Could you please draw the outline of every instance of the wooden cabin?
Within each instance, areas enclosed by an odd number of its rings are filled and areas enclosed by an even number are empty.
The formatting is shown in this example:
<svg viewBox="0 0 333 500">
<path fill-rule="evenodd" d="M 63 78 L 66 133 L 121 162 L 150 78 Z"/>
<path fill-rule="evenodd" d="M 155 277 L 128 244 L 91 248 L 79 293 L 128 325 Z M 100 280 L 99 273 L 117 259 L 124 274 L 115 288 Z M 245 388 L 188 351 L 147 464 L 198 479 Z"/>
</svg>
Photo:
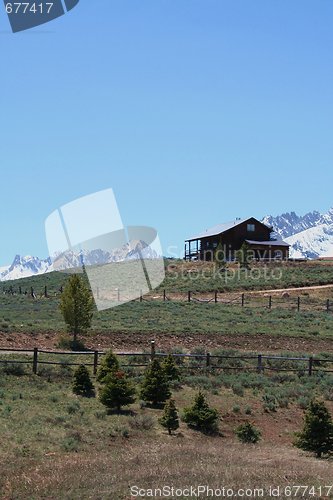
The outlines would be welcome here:
<svg viewBox="0 0 333 500">
<path fill-rule="evenodd" d="M 197 260 L 210 261 L 214 259 L 214 255 L 218 249 L 224 251 L 224 260 L 231 261 L 235 260 L 237 252 L 245 242 L 253 257 L 257 260 L 289 259 L 289 244 L 278 238 L 274 239 L 273 235 L 274 231 L 272 227 L 267 226 L 253 217 L 248 219 L 237 219 L 232 222 L 217 225 L 205 231 L 190 238 L 185 241 L 185 260 Z"/>
</svg>

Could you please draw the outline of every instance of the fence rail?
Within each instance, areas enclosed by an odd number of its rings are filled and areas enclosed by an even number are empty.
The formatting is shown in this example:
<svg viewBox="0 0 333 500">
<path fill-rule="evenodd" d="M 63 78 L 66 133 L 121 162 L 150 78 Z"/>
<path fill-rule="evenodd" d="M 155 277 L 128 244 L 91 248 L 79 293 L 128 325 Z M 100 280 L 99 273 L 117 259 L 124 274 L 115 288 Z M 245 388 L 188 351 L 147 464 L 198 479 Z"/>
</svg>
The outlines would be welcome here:
<svg viewBox="0 0 333 500">
<path fill-rule="evenodd" d="M 162 358 L 171 354 L 175 360 L 190 360 L 187 365 L 183 364 L 182 368 L 194 369 L 198 368 L 243 371 L 255 371 L 259 373 L 265 373 L 266 371 L 285 372 L 296 372 L 307 373 L 310 377 L 316 372 L 333 373 L 333 358 L 318 358 L 314 356 L 305 357 L 287 356 L 260 353 L 256 354 L 232 355 L 225 354 L 221 355 L 212 354 L 208 352 L 200 354 L 186 353 L 170 353 L 156 352 L 155 341 L 151 341 L 150 352 L 125 352 L 115 353 L 121 358 L 130 358 L 132 357 L 148 359 L 148 363 L 120 364 L 124 367 L 145 367 L 155 358 Z M 0 364 L 4 365 L 9 364 L 28 364 L 32 366 L 32 372 L 38 375 L 38 366 L 43 365 L 78 366 L 83 364 L 93 368 L 94 375 L 96 376 L 101 356 L 105 355 L 106 351 L 55 351 L 35 348 L 33 349 L 10 349 L 0 348 Z M 65 360 L 59 361 L 42 359 L 42 355 L 57 355 L 76 356 L 86 358 L 91 357 L 92 360 L 69 361 Z M 15 359 L 3 357 L 16 353 L 23 353 L 27 355 L 26 359 Z M 245 366 L 237 362 L 252 361 L 255 363 L 251 366 Z M 274 367 L 273 364 L 277 361 L 288 364 L 285 367 L 280 365 Z M 223 361 L 235 362 L 236 366 L 229 364 L 223 365 Z M 194 360 L 197 364 L 193 363 Z"/>
</svg>

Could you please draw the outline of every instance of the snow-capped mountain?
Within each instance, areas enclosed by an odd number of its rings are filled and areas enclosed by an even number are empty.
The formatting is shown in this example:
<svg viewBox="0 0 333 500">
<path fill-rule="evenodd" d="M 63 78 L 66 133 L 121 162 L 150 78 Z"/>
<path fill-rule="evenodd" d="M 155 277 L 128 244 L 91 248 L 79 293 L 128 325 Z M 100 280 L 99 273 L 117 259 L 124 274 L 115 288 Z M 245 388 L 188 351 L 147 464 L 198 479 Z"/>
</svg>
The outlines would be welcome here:
<svg viewBox="0 0 333 500">
<path fill-rule="evenodd" d="M 310 212 L 301 217 L 294 212 L 286 213 L 276 217 L 270 216 L 264 217 L 263 222 L 273 227 L 275 232 L 282 237 L 285 241 L 291 245 L 290 250 L 290 256 L 294 258 L 307 258 L 312 259 L 320 257 L 333 257 L 333 207 L 327 213 L 323 214 L 317 211 Z"/>
<path fill-rule="evenodd" d="M 45 273 L 55 271 L 62 271 L 81 268 L 83 264 L 87 266 L 99 265 L 114 262 L 119 262 L 127 260 L 137 259 L 142 257 L 146 259 L 153 259 L 161 257 L 149 246 L 140 240 L 132 240 L 132 241 L 115 250 L 109 252 L 99 249 L 88 251 L 75 252 L 71 250 L 55 256 L 52 258 L 40 259 L 36 257 L 29 256 L 23 257 L 16 255 L 13 262 L 10 266 L 0 268 L 0 281 L 6 281 Z"/>
</svg>

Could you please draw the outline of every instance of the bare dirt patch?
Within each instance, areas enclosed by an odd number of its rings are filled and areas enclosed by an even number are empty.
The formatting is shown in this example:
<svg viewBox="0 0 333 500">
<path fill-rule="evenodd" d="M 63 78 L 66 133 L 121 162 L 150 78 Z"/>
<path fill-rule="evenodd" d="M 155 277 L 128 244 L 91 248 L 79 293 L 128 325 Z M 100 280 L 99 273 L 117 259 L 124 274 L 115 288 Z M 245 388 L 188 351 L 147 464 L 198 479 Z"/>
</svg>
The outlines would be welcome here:
<svg viewBox="0 0 333 500">
<path fill-rule="evenodd" d="M 149 349 L 151 340 L 155 340 L 157 348 L 171 351 L 178 346 L 190 350 L 196 347 L 204 347 L 207 351 L 217 348 L 233 349 L 246 352 L 250 351 L 267 353 L 284 351 L 309 353 L 314 354 L 322 352 L 330 352 L 333 346 L 331 340 L 314 338 L 315 339 L 304 338 L 300 336 L 294 337 L 281 337 L 265 335 L 224 335 L 220 333 L 188 334 L 150 333 L 99 333 L 88 335 L 82 338 L 86 346 L 91 349 L 103 349 L 112 348 L 117 351 L 128 352 L 138 352 Z M 60 335 L 52 332 L 46 333 L 8 333 L 0 332 L 0 348 L 5 349 L 17 348 L 32 349 L 36 347 L 43 349 L 56 349 Z"/>
</svg>

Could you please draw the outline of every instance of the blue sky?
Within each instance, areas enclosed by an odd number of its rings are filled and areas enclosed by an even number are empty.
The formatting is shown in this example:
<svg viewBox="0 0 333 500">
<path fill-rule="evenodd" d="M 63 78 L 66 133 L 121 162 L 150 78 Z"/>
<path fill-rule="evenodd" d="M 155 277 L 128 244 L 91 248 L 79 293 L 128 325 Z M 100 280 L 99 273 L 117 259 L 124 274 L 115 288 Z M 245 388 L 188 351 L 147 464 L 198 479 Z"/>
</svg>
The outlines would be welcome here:
<svg viewBox="0 0 333 500">
<path fill-rule="evenodd" d="M 333 4 L 330 0 L 261 0 L 142 0 L 138 1 L 83 0 L 67 15 L 43 26 L 23 33 L 11 34 L 5 12 L 0 12 L 1 69 L 0 96 L 1 235 L 0 265 L 10 263 L 16 253 L 47 256 L 44 220 L 57 207 L 86 194 L 110 187 L 114 189 L 124 223 L 131 225 L 150 225 L 158 229 L 164 249 L 175 244 L 181 253 L 185 237 L 218 223 L 240 217 L 274 214 L 294 210 L 302 214 L 313 209 L 324 211 L 333 205 L 333 93 L 333 32 L 332 28 Z"/>
</svg>

